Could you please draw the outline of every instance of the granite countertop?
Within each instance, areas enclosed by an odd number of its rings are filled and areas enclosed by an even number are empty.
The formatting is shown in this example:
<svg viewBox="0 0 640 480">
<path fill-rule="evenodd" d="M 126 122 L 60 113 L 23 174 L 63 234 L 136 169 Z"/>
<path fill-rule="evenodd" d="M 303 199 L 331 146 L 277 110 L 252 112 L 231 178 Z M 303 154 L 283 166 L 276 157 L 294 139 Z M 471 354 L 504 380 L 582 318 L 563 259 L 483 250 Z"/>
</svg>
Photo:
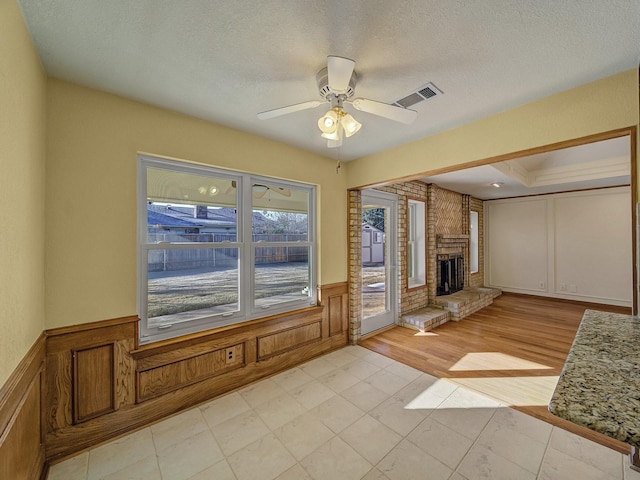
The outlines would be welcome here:
<svg viewBox="0 0 640 480">
<path fill-rule="evenodd" d="M 549 411 L 555 415 L 640 448 L 640 318 L 628 315 L 586 310 L 549 405 Z"/>
</svg>

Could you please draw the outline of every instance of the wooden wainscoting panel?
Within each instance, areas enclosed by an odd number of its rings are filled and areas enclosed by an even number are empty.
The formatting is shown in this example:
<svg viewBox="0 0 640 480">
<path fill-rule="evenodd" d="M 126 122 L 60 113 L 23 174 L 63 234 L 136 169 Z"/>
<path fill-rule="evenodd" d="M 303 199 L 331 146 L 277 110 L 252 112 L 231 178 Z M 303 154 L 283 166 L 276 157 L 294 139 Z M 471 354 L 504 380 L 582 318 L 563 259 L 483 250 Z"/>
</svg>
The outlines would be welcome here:
<svg viewBox="0 0 640 480">
<path fill-rule="evenodd" d="M 40 408 L 40 376 L 34 379 L 25 395 L 14 419 L 10 424 L 5 436 L 0 437 L 0 479 L 37 479 L 44 466 L 44 449 L 41 441 Z"/>
<path fill-rule="evenodd" d="M 221 347 L 225 345 L 246 342 L 248 338 L 253 338 L 258 334 L 272 333 L 308 322 L 313 318 L 318 318 L 322 317 L 323 307 L 313 306 L 292 312 L 282 313 L 267 317 L 248 321 L 233 325 L 224 326 L 211 331 L 200 332 L 186 335 L 172 339 L 164 340 L 141 346 L 131 353 L 134 358 L 139 361 L 148 357 L 158 358 L 161 354 L 175 355 L 175 358 L 182 358 L 188 349 L 204 344 Z"/>
<path fill-rule="evenodd" d="M 203 353 L 168 363 L 147 368 L 139 368 L 137 374 L 138 396 L 138 403 L 200 381 L 206 378 L 221 374 L 244 365 L 244 344 L 239 344 Z"/>
<path fill-rule="evenodd" d="M 47 372 L 44 397 L 45 401 L 46 447 L 47 460 L 55 461 L 141 427 L 298 364 L 347 344 L 348 334 L 346 326 L 339 330 L 340 320 L 347 326 L 346 301 L 329 306 L 329 298 L 347 294 L 347 282 L 322 288 L 321 305 L 250 321 L 240 324 L 137 347 L 135 324 L 129 317 L 48 332 L 46 364 Z M 115 362 L 115 401 L 114 410 L 78 423 L 73 423 L 73 407 L 74 375 L 72 352 L 99 348 L 112 343 Z M 328 336 L 330 316 L 334 324 L 334 335 Z M 102 351 L 98 358 L 107 358 Z"/>
<path fill-rule="evenodd" d="M 115 410 L 115 369 L 115 342 L 95 347 L 77 350 L 73 350 L 72 356 L 73 360 L 73 412 L 74 422 L 78 423 Z"/>
<path fill-rule="evenodd" d="M 119 319 L 100 321 L 87 324 L 51 329 L 46 331 L 47 339 L 47 355 L 62 352 L 69 352 L 74 349 L 78 349 L 79 344 L 84 348 L 88 348 L 102 345 L 124 339 L 134 338 L 138 319 L 135 315 Z"/>
<path fill-rule="evenodd" d="M 135 330 L 134 316 L 124 318 L 45 331 L 47 336 L 45 367 L 46 374 L 44 395 L 44 420 L 47 434 L 69 427 L 76 423 L 85 421 L 135 403 L 135 388 L 134 361 L 130 354 L 135 342 Z M 92 378 L 92 372 L 97 372 L 98 377 Z"/>
<path fill-rule="evenodd" d="M 223 350 L 235 344 L 239 345 L 243 343 L 243 338 L 225 338 L 221 339 L 205 339 L 201 342 L 196 344 L 187 343 L 174 345 L 174 349 L 170 351 L 164 351 L 160 350 L 159 353 L 138 357 L 136 366 L 138 371 L 151 369 L 162 366 L 167 365 L 203 355 L 218 350 Z M 139 356 L 135 352 L 134 355 Z"/>
<path fill-rule="evenodd" d="M 327 336 L 339 335 L 347 331 L 348 327 L 348 314 L 349 310 L 348 299 L 348 282 L 343 282 L 334 284 L 322 286 L 320 290 L 320 299 L 321 303 L 324 307 L 324 315 L 328 330 L 326 333 Z"/>
<path fill-rule="evenodd" d="M 257 337 L 258 362 L 278 354 L 290 351 L 321 339 L 322 333 L 321 321 L 315 321 L 315 322 L 284 330 L 268 335 Z"/>
<path fill-rule="evenodd" d="M 71 355 L 58 354 L 52 355 L 47 355 L 46 360 L 45 375 L 45 389 L 44 393 L 45 401 L 45 428 L 46 432 L 52 432 L 60 428 L 73 424 L 72 407 L 72 368 Z"/>
<path fill-rule="evenodd" d="M 47 459 L 58 460 L 112 438 L 126 433 L 207 401 L 260 379 L 296 365 L 322 354 L 346 345 L 346 335 L 332 337 L 271 357 L 264 361 L 248 363 L 244 367 L 236 368 L 168 392 L 137 404 L 76 425 L 61 428 L 48 434 L 46 439 L 47 449 Z M 253 342 L 247 342 L 247 350 L 256 345 L 255 338 Z"/>
<path fill-rule="evenodd" d="M 19 405 L 33 381 L 40 373 L 45 353 L 45 336 L 41 335 L 34 343 L 28 352 L 15 369 L 4 384 L 0 388 L 0 436 L 4 435 L 9 423 L 15 416 L 15 412 L 19 409 Z"/>
<path fill-rule="evenodd" d="M 329 331 L 329 336 L 339 334 L 345 331 L 347 323 L 346 320 L 347 316 L 344 312 L 348 311 L 347 298 L 347 294 L 338 294 L 340 295 L 335 295 L 328 298 Z"/>
<path fill-rule="evenodd" d="M 45 467 L 45 454 L 41 418 L 41 387 L 45 348 L 45 336 L 41 335 L 20 363 L 0 390 L 0 479 L 18 479 L 35 480 L 40 478 Z"/>
<path fill-rule="evenodd" d="M 135 403 L 135 382 L 136 378 L 135 371 L 135 363 L 130 353 L 135 347 L 135 338 L 127 338 L 114 342 L 116 360 L 115 365 L 115 408 L 118 409 L 125 405 L 130 405 Z"/>
</svg>

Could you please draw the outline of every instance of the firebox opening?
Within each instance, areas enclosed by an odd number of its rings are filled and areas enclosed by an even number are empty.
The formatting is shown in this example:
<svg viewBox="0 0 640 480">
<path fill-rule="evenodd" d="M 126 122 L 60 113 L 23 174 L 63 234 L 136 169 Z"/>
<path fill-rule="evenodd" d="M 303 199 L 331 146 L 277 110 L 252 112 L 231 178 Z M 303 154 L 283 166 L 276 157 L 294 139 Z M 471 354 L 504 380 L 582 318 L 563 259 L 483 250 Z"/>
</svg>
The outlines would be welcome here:
<svg viewBox="0 0 640 480">
<path fill-rule="evenodd" d="M 464 258 L 462 253 L 454 253 L 452 254 L 438 254 L 436 259 L 437 269 L 437 279 L 438 281 L 436 293 L 437 296 L 451 294 L 464 289 Z"/>
</svg>

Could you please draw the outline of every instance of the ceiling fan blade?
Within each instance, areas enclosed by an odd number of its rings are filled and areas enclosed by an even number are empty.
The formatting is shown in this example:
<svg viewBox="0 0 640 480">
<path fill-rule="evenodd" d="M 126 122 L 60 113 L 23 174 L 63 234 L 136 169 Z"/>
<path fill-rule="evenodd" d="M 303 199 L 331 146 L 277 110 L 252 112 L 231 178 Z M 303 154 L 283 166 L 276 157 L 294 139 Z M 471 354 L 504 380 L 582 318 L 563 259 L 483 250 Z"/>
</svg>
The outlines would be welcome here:
<svg viewBox="0 0 640 480">
<path fill-rule="evenodd" d="M 263 112 L 257 114 L 257 117 L 262 120 L 269 119 L 283 115 L 307 109 L 315 108 L 325 103 L 324 101 L 312 100 L 314 101 L 309 101 L 279 108 Z"/>
<path fill-rule="evenodd" d="M 328 56 L 327 59 L 328 81 L 328 86 L 333 92 L 338 94 L 347 92 L 354 69 L 355 65 L 355 61 L 343 57 L 333 56 Z"/>
<path fill-rule="evenodd" d="M 406 124 L 411 124 L 417 116 L 417 111 L 362 98 L 358 98 L 351 102 L 356 109 Z"/>
<path fill-rule="evenodd" d="M 278 193 L 283 196 L 287 197 L 291 197 L 292 193 L 290 189 L 285 188 L 281 187 L 270 187 L 271 189 L 272 190 Z"/>
<path fill-rule="evenodd" d="M 252 187 L 252 194 L 253 198 L 259 199 L 263 197 L 267 192 L 269 189 L 269 187 L 265 185 L 259 184 L 253 184 Z"/>
</svg>

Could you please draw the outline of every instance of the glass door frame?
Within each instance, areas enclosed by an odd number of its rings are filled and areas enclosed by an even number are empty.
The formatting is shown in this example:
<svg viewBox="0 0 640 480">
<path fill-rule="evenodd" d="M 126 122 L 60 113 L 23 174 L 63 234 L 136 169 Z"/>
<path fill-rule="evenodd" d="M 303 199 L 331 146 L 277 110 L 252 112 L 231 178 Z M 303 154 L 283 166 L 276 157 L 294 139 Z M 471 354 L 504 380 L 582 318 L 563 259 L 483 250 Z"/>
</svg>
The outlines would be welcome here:
<svg viewBox="0 0 640 480">
<path fill-rule="evenodd" d="M 362 314 L 362 305 L 360 314 L 361 318 L 361 335 L 367 334 L 396 323 L 398 308 L 398 235 L 397 231 L 398 223 L 398 195 L 374 190 L 363 190 L 361 194 L 361 201 L 362 209 L 374 207 L 381 207 L 387 209 L 388 215 L 385 216 L 385 226 L 384 230 L 385 246 L 385 296 L 386 308 L 384 312 L 364 318 Z M 360 251 L 362 270 L 362 247 Z M 365 290 L 363 284 L 361 290 Z"/>
</svg>

